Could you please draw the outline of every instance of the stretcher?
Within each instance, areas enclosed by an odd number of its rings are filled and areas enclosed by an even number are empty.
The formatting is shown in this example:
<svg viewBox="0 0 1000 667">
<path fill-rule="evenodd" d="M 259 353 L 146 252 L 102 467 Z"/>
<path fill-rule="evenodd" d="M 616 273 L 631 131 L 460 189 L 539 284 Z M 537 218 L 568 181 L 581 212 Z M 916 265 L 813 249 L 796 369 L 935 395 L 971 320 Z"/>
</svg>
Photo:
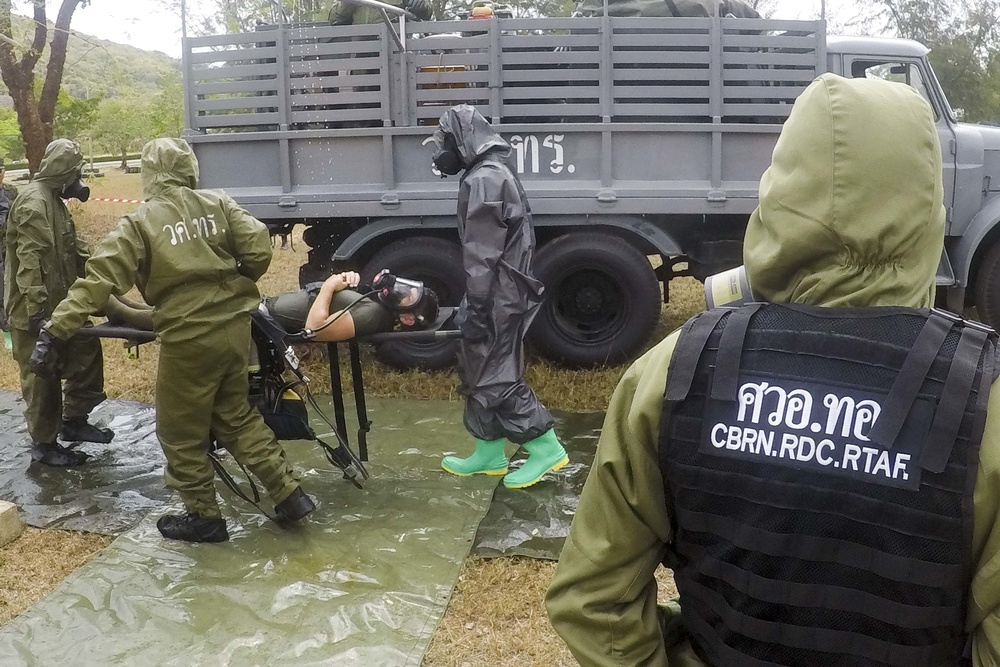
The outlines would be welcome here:
<svg viewBox="0 0 1000 667">
<path fill-rule="evenodd" d="M 342 362 L 341 345 L 346 347 L 348 364 L 350 368 L 358 422 L 357 445 L 358 456 L 364 462 L 369 461 L 367 436 L 373 423 L 368 417 L 360 350 L 362 344 L 376 345 L 401 342 L 418 343 L 437 343 L 461 338 L 461 333 L 454 323 L 455 308 L 442 307 L 436 320 L 428 329 L 420 331 L 395 331 L 372 334 L 338 342 L 325 342 L 303 339 L 292 332 L 287 334 L 286 343 L 293 344 L 326 345 L 327 349 L 331 383 L 331 393 L 336 429 L 342 441 L 351 445 L 347 426 L 343 383 L 341 377 Z M 110 323 L 81 328 L 76 335 L 121 339 L 135 347 L 155 341 L 155 334 L 151 331 Z"/>
</svg>

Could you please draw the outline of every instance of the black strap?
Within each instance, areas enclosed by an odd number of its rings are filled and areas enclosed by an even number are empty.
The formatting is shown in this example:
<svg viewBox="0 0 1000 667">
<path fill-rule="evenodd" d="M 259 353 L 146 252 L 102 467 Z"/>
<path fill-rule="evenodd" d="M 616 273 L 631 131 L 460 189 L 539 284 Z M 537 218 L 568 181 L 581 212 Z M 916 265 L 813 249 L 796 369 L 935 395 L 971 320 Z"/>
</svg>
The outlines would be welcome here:
<svg viewBox="0 0 1000 667">
<path fill-rule="evenodd" d="M 935 644 L 915 646 L 905 646 L 855 632 L 819 628 L 764 620 L 743 614 L 730 606 L 722 595 L 681 574 L 679 584 L 690 593 L 690 603 L 707 608 L 711 611 L 696 611 L 692 616 L 708 617 L 716 614 L 725 625 L 748 638 L 762 642 L 838 655 L 853 655 L 875 662 L 902 667 L 948 664 L 948 657 L 954 658 L 960 647 L 946 640 Z M 716 632 L 706 626 L 693 627 L 703 641 L 709 641 L 709 650 L 717 653 L 723 649 L 723 643 Z M 718 664 L 731 665 L 755 664 L 741 659 L 734 661 L 725 661 Z"/>
<path fill-rule="evenodd" d="M 679 524 L 691 531 L 709 533 L 724 539 L 740 549 L 760 552 L 774 557 L 831 563 L 854 567 L 865 562 L 868 572 L 899 582 L 938 587 L 944 582 L 955 580 L 961 577 L 961 566 L 927 562 L 918 559 L 886 553 L 858 543 L 839 539 L 768 531 L 730 518 L 708 513 L 688 510 L 677 507 L 676 512 Z"/>
<path fill-rule="evenodd" d="M 706 548 L 685 540 L 676 547 L 703 577 L 724 582 L 736 590 L 762 602 L 799 607 L 816 607 L 865 616 L 887 624 L 903 628 L 920 630 L 941 627 L 947 625 L 961 626 L 964 620 L 965 608 L 960 608 L 957 600 L 952 605 L 922 606 L 910 605 L 850 587 L 821 583 L 806 583 L 763 577 L 709 555 Z"/>
<path fill-rule="evenodd" d="M 278 523 L 277 517 L 266 511 L 260 504 L 262 498 L 258 489 L 247 469 L 239 460 L 233 457 L 243 473 L 251 490 L 252 498 L 241 489 L 238 483 L 225 468 L 215 450 L 209 452 L 209 461 L 222 481 L 234 494 L 254 507 L 273 522 Z"/>
<path fill-rule="evenodd" d="M 988 336 L 986 331 L 965 326 L 962 331 L 960 339 L 945 381 L 927 442 L 921 455 L 920 462 L 921 468 L 933 473 L 941 473 L 947 467 L 976 378 L 976 374 Z"/>
<path fill-rule="evenodd" d="M 348 440 L 348 432 L 346 422 L 342 382 L 340 372 L 340 368 L 338 344 L 334 342 L 329 342 L 327 346 L 329 358 L 331 389 L 331 397 L 334 407 L 334 414 L 336 422 L 335 428 L 343 440 Z"/>
<path fill-rule="evenodd" d="M 719 308 L 701 313 L 689 321 L 682 330 L 669 367 L 665 401 L 678 402 L 686 399 L 690 391 L 698 364 L 709 338 L 723 317 L 734 311 L 729 309 Z"/>
<path fill-rule="evenodd" d="M 744 345 L 751 318 L 764 305 L 759 303 L 752 303 L 741 308 L 731 315 L 722 334 L 716 359 L 715 370 L 713 374 L 711 396 L 712 400 L 731 401 L 736 401 L 739 382 L 739 373 Z"/>
<path fill-rule="evenodd" d="M 920 391 L 930 369 L 955 321 L 936 312 L 931 311 L 894 381 L 877 421 L 869 436 L 871 441 L 887 449 L 892 447 Z"/>
<path fill-rule="evenodd" d="M 368 461 L 367 435 L 370 431 L 372 423 L 368 418 L 366 404 L 364 386 L 363 371 L 361 362 L 359 345 L 355 340 L 351 340 L 349 346 L 353 388 L 359 425 L 358 434 L 358 440 L 359 454 L 362 461 Z"/>
<path fill-rule="evenodd" d="M 674 0 L 665 0 L 666 3 L 673 17 L 680 17 L 682 16 L 678 9 L 678 8 Z"/>
</svg>

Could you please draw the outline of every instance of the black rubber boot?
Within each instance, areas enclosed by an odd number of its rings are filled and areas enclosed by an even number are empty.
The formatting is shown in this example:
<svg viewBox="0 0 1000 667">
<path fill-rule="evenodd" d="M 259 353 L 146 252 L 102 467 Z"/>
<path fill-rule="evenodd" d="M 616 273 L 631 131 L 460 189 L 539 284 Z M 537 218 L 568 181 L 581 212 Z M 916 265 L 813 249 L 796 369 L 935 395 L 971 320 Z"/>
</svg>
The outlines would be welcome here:
<svg viewBox="0 0 1000 667">
<path fill-rule="evenodd" d="M 189 513 L 181 515 L 165 515 L 159 518 L 156 525 L 162 536 L 169 539 L 179 540 L 202 543 L 214 543 L 228 541 L 229 536 L 225 520 L 221 517 L 215 518 L 206 517 L 196 514 Z"/>
<path fill-rule="evenodd" d="M 105 444 L 110 443 L 114 436 L 114 432 L 107 428 L 100 428 L 89 423 L 85 417 L 79 418 L 63 419 L 59 436 L 63 441 L 77 442 L 81 441 Z"/>
<path fill-rule="evenodd" d="M 300 486 L 295 489 L 287 498 L 275 506 L 275 512 L 278 522 L 292 522 L 300 520 L 315 510 L 316 506 L 312 498 L 307 495 Z"/>
<path fill-rule="evenodd" d="M 88 456 L 85 452 L 73 450 L 58 444 L 42 443 L 36 443 L 32 446 L 31 453 L 31 460 L 45 465 L 56 467 L 66 467 L 82 465 L 87 461 Z"/>
</svg>

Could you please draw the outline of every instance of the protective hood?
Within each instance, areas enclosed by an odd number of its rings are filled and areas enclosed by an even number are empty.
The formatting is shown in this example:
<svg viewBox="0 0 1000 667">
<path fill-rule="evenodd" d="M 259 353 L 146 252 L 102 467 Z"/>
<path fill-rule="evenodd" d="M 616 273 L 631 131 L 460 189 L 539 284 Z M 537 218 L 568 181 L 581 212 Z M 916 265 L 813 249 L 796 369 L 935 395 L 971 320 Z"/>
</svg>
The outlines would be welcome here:
<svg viewBox="0 0 1000 667">
<path fill-rule="evenodd" d="M 79 144 L 69 139 L 56 139 L 48 144 L 33 180 L 50 186 L 55 189 L 61 189 L 77 178 L 84 164 L 84 159 Z"/>
<path fill-rule="evenodd" d="M 189 144 L 185 140 L 174 138 L 160 138 L 148 142 L 143 148 L 141 156 L 141 176 L 144 195 L 147 199 L 163 193 L 172 188 L 185 187 L 194 189 L 197 185 L 199 174 L 197 160 Z"/>
<path fill-rule="evenodd" d="M 511 150 L 510 145 L 496 132 L 485 118 L 472 105 L 462 104 L 451 108 L 442 115 L 434 135 L 434 141 L 438 148 L 443 147 L 444 135 L 448 134 L 454 137 L 463 169 L 467 169 L 488 152 L 493 151 L 499 152 L 501 160 L 506 159 Z"/>
<path fill-rule="evenodd" d="M 772 163 L 761 179 L 759 206 L 750 219 L 745 236 L 744 257 L 749 284 L 757 297 L 768 301 L 843 307 L 889 306 L 930 307 L 933 302 L 936 272 L 943 250 L 945 211 L 943 203 L 942 156 L 931 108 L 913 88 L 903 84 L 823 74 L 797 99 L 774 149 Z"/>
</svg>

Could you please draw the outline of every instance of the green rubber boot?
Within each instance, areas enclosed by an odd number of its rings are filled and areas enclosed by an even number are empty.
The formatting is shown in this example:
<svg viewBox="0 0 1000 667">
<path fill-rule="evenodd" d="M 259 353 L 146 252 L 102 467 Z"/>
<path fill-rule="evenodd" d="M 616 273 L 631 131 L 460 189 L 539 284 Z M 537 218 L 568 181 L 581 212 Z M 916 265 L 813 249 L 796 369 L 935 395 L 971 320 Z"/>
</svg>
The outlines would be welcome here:
<svg viewBox="0 0 1000 667">
<path fill-rule="evenodd" d="M 558 440 L 554 430 L 550 428 L 548 432 L 522 445 L 530 455 L 520 468 L 506 475 L 503 480 L 504 486 L 511 489 L 517 489 L 529 487 L 540 481 L 546 473 L 558 470 L 569 463 L 569 458 L 565 450 Z"/>
<path fill-rule="evenodd" d="M 508 462 L 504 452 L 504 439 L 486 441 L 475 439 L 475 452 L 467 458 L 461 458 L 454 456 L 446 456 L 442 461 L 442 467 L 445 471 L 458 476 L 470 476 L 475 474 L 498 475 L 506 475 L 508 470 Z"/>
</svg>

